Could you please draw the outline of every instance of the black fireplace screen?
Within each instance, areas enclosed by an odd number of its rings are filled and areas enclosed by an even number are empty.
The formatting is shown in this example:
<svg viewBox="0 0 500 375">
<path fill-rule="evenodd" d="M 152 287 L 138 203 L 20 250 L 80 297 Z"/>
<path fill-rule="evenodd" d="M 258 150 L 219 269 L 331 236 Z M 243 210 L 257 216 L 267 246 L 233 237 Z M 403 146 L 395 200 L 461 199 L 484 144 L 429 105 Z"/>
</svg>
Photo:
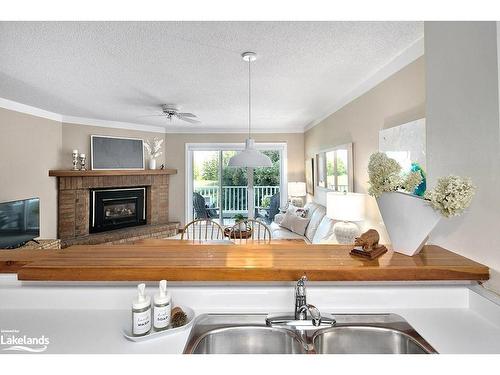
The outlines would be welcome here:
<svg viewBox="0 0 500 375">
<path fill-rule="evenodd" d="M 142 187 L 138 188 L 116 189 L 92 189 L 90 201 L 90 226 L 89 228 L 91 233 L 105 231 L 127 227 L 146 224 L 146 207 L 145 203 L 146 193 L 146 188 Z"/>
</svg>

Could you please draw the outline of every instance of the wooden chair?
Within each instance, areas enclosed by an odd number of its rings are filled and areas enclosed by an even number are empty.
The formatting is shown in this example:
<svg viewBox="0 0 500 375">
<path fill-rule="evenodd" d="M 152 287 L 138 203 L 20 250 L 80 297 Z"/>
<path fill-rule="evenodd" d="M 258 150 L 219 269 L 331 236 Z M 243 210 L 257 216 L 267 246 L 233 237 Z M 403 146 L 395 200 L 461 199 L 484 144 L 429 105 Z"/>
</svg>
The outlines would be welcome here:
<svg viewBox="0 0 500 375">
<path fill-rule="evenodd" d="M 218 240 L 224 240 L 224 232 L 222 227 L 217 223 L 209 219 L 197 219 L 185 225 L 184 229 L 181 236 L 181 240 L 189 240 L 202 242 Z"/>
<path fill-rule="evenodd" d="M 254 242 L 268 244 L 271 242 L 271 233 L 270 229 L 263 221 L 259 220 L 251 219 L 246 219 L 245 222 L 247 227 L 247 231 L 245 232 L 239 230 L 239 223 L 236 223 L 230 230 L 230 238 L 239 244 L 256 243 Z"/>
</svg>

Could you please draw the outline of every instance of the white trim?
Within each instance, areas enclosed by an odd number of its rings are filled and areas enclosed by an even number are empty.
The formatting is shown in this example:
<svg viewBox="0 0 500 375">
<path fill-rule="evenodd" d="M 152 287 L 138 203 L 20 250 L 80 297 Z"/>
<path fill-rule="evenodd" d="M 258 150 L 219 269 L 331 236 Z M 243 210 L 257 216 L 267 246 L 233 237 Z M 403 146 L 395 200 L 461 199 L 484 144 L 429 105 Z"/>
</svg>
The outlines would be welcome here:
<svg viewBox="0 0 500 375">
<path fill-rule="evenodd" d="M 105 120 L 74 116 L 64 115 L 27 105 L 4 98 L 0 98 L 0 108 L 14 111 L 55 121 L 59 123 L 111 128 L 160 133 L 163 134 L 198 134 L 202 133 L 211 134 L 225 133 L 240 134 L 247 134 L 249 129 L 243 128 L 226 127 L 212 128 L 201 125 L 199 126 L 188 125 L 181 127 L 166 128 L 166 127 L 127 122 Z M 254 133 L 304 133 L 303 127 L 295 127 L 288 129 L 267 127 L 265 128 L 259 128 L 255 129 Z"/>
<path fill-rule="evenodd" d="M 67 124 L 71 124 L 92 126 L 110 128 L 114 128 L 131 130 L 151 132 L 161 133 L 164 134 L 165 132 L 165 128 L 157 126 L 144 125 L 133 123 L 115 121 L 94 119 L 88 118 L 70 116 L 66 116 L 62 115 L 62 122 Z"/>
<path fill-rule="evenodd" d="M 304 132 L 309 130 L 343 107 L 370 90 L 394 74 L 420 57 L 424 55 L 424 37 L 423 36 L 396 56 L 379 70 L 372 74 L 359 85 L 338 101 L 331 107 L 327 114 L 318 119 L 311 122 L 304 127 Z"/>
<path fill-rule="evenodd" d="M 0 97 L 0 107 L 6 109 L 22 113 L 39 117 L 44 118 L 55 121 L 62 122 L 62 115 L 35 107 L 27 105 L 21 103 L 6 99 Z"/>
</svg>

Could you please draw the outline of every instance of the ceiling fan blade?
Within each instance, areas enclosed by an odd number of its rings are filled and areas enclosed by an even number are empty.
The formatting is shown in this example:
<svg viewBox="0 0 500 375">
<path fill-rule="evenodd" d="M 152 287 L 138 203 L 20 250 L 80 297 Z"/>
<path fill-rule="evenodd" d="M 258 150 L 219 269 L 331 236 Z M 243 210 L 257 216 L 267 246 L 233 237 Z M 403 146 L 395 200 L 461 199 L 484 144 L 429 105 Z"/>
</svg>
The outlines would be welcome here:
<svg viewBox="0 0 500 375">
<path fill-rule="evenodd" d="M 191 118 L 183 117 L 179 117 L 180 120 L 195 124 L 198 123 L 202 122 L 201 121 L 192 119 Z"/>
<path fill-rule="evenodd" d="M 189 117 L 193 118 L 198 117 L 195 114 L 191 113 L 178 113 L 178 116 L 183 117 Z"/>
</svg>

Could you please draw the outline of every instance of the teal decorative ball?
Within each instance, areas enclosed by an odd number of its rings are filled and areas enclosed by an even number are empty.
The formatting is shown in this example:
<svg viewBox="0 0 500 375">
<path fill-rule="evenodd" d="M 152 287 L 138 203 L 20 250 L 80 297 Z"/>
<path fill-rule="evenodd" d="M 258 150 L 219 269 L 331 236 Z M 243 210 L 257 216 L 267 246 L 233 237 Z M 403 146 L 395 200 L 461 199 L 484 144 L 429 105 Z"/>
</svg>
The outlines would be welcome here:
<svg viewBox="0 0 500 375">
<path fill-rule="evenodd" d="M 412 163 L 411 166 L 411 171 L 420 173 L 422 177 L 422 181 L 417 187 L 414 191 L 413 193 L 418 196 L 424 196 L 424 195 L 426 191 L 426 174 L 419 164 L 417 163 Z"/>
</svg>

